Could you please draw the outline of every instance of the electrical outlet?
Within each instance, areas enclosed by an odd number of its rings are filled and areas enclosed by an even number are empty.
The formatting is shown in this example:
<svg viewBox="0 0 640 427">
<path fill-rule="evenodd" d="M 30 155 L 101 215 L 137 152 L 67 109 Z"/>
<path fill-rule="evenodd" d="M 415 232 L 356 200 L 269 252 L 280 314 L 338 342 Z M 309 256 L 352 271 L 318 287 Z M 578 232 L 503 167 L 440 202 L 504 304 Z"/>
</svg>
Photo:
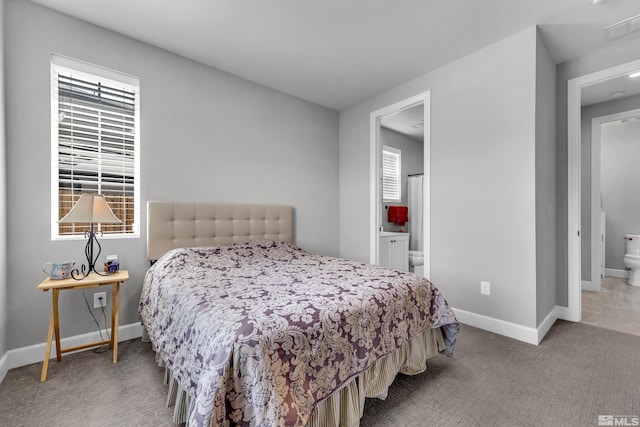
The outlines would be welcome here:
<svg viewBox="0 0 640 427">
<path fill-rule="evenodd" d="M 97 292 L 93 294 L 94 300 L 94 308 L 97 308 L 106 307 L 107 303 L 106 294 L 106 292 Z"/>
<path fill-rule="evenodd" d="M 481 286 L 481 294 L 486 295 L 490 295 L 490 282 L 482 281 L 480 282 Z"/>
</svg>

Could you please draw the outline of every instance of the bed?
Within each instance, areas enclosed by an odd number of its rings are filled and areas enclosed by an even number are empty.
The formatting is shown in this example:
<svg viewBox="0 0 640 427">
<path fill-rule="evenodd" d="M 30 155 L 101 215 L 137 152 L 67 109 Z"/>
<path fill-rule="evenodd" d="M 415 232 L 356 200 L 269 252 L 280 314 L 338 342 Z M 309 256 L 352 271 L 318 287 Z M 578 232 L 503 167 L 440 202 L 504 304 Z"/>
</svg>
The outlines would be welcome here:
<svg viewBox="0 0 640 427">
<path fill-rule="evenodd" d="M 165 380 L 169 387 L 167 404 L 174 406 L 174 422 L 195 426 L 358 426 L 366 397 L 385 398 L 389 386 L 398 372 L 416 375 L 426 369 L 426 360 L 440 353 L 452 354 L 458 327 L 454 314 L 438 290 L 427 280 L 406 272 L 313 254 L 293 245 L 293 210 L 290 206 L 235 204 L 147 202 L 147 256 L 153 263 L 145 277 L 139 308 L 139 316 L 159 364 L 165 368 Z"/>
</svg>

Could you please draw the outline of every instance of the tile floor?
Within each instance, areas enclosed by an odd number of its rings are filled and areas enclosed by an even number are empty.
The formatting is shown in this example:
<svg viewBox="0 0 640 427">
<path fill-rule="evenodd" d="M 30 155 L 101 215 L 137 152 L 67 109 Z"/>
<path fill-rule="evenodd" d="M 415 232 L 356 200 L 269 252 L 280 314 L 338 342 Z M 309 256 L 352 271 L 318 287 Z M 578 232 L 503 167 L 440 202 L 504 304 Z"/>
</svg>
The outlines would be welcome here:
<svg viewBox="0 0 640 427">
<path fill-rule="evenodd" d="M 603 278 L 600 292 L 582 291 L 582 322 L 587 324 L 640 336 L 640 287 L 633 287 L 628 284 L 627 279 L 607 277 Z"/>
</svg>

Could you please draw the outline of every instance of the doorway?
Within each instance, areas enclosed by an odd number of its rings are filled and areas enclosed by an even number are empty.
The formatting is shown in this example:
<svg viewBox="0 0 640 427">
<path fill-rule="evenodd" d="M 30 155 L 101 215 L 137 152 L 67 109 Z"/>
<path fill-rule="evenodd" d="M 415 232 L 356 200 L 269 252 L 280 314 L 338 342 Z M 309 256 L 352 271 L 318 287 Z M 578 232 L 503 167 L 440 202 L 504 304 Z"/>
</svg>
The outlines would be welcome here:
<svg viewBox="0 0 640 427">
<path fill-rule="evenodd" d="M 582 266 L 581 260 L 583 256 L 589 257 L 592 266 L 595 264 L 599 265 L 601 255 L 600 250 L 601 244 L 591 244 L 591 250 L 583 254 L 581 247 L 581 216 L 582 208 L 581 185 L 582 175 L 581 166 L 582 154 L 581 145 L 582 141 L 581 120 L 582 93 L 583 89 L 621 77 L 640 70 L 640 59 L 614 67 L 569 80 L 568 85 L 568 151 L 567 155 L 568 215 L 567 241 L 568 259 L 567 271 L 568 275 L 568 305 L 566 315 L 566 320 L 577 322 L 582 319 L 581 295 L 582 285 L 581 274 Z M 595 221 L 592 214 L 591 224 L 584 224 L 591 230 L 592 236 L 599 237 L 602 231 L 599 219 Z"/>
<path fill-rule="evenodd" d="M 424 276 L 430 278 L 430 90 L 375 111 L 370 114 L 370 263 L 378 266 L 380 259 L 380 234 L 382 223 L 382 212 L 383 208 L 382 197 L 382 149 L 381 136 L 382 120 L 421 105 L 423 106 L 423 124 L 424 133 L 423 142 L 424 146 L 423 155 L 424 169 L 423 222 L 422 233 L 424 260 Z"/>
<path fill-rule="evenodd" d="M 635 109 L 591 118 L 591 204 L 591 238 L 590 281 L 582 280 L 582 289 L 597 292 L 601 291 L 601 278 L 607 275 L 614 275 L 621 278 L 627 278 L 628 274 L 620 264 L 624 254 L 616 252 L 613 260 L 610 253 L 610 265 L 615 265 L 616 270 L 608 269 L 610 274 L 606 274 L 606 243 L 613 240 L 622 243 L 622 237 L 617 233 L 610 233 L 608 241 L 606 237 L 606 211 L 608 207 L 603 204 L 602 178 L 603 142 L 603 126 L 628 126 L 633 125 L 637 127 L 635 123 L 640 117 L 640 109 Z M 609 221 L 618 217 L 618 202 L 615 206 L 614 217 L 610 216 Z M 627 151 L 626 155 L 633 159 L 637 158 L 636 153 L 630 155 Z M 636 231 L 633 225 L 626 232 L 632 232 Z M 623 157 L 619 160 L 624 161 L 625 153 L 618 153 Z M 632 216 L 640 214 L 635 208 Z M 635 189 L 629 188 L 635 195 Z M 622 187 L 619 194 L 624 194 Z M 609 197 L 606 197 L 607 204 L 609 204 Z M 634 178 L 633 183 L 637 182 Z"/>
<path fill-rule="evenodd" d="M 626 235 L 640 233 L 640 199 L 634 196 L 640 193 L 640 170 L 637 166 L 637 161 L 640 157 L 640 145 L 637 140 L 640 133 L 640 109 L 628 110 L 631 106 L 640 106 L 640 96 L 636 95 L 619 101 L 593 105 L 583 110 L 583 131 L 587 131 L 590 123 L 591 131 L 591 141 L 592 170 L 591 183 L 591 215 L 596 221 L 585 221 L 593 227 L 601 215 L 601 238 L 593 233 L 589 242 L 583 242 L 582 249 L 591 244 L 593 260 L 582 260 L 582 275 L 589 266 L 586 261 L 592 261 L 590 281 L 582 280 L 581 323 L 640 336 L 640 288 L 629 285 L 629 271 L 625 269 Z M 594 262 L 599 250 L 602 255 L 600 263 Z M 583 206 L 583 223 L 585 215 Z"/>
</svg>

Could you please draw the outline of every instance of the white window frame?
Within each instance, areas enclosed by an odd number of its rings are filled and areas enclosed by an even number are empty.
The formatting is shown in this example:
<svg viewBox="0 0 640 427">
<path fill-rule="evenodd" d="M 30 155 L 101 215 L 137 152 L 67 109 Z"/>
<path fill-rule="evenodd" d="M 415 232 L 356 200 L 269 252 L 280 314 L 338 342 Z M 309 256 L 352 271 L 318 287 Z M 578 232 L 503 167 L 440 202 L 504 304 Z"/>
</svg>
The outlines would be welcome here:
<svg viewBox="0 0 640 427">
<path fill-rule="evenodd" d="M 51 191 L 51 240 L 86 240 L 85 234 L 63 235 L 59 234 L 59 150 L 59 142 L 58 79 L 58 72 L 71 73 L 79 78 L 102 82 L 107 85 L 123 88 L 135 92 L 134 139 L 134 183 L 133 187 L 134 197 L 133 220 L 131 233 L 118 233 L 110 232 L 103 234 L 100 238 L 140 238 L 140 210 L 141 206 L 140 187 L 140 86 L 138 78 L 105 68 L 58 55 L 52 54 L 51 59 Z"/>
<path fill-rule="evenodd" d="M 382 148 L 382 194 L 383 202 L 400 203 L 402 198 L 401 185 L 401 150 L 396 148 L 384 145 Z M 384 158 L 393 158 L 395 161 L 393 165 L 389 165 L 388 161 Z M 391 189 L 391 192 L 384 191 L 391 185 L 394 185 L 395 189 Z M 395 183 L 386 184 L 385 180 L 392 179 Z"/>
</svg>

